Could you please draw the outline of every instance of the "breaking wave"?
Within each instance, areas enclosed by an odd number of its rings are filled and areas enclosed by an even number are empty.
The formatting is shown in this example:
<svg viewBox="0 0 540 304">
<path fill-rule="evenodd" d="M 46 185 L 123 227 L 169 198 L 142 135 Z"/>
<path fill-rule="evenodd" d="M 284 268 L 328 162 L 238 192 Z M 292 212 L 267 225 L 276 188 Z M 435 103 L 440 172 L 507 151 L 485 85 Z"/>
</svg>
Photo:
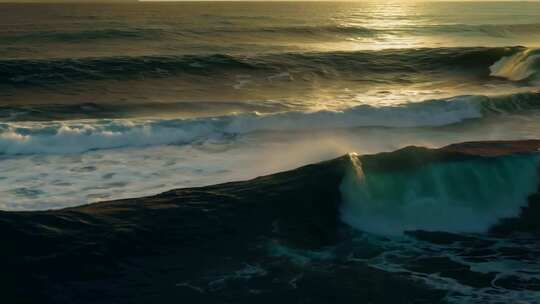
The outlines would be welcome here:
<svg viewBox="0 0 540 304">
<path fill-rule="evenodd" d="M 492 77 L 493 76 L 504 78 L 514 81 L 533 80 L 540 80 L 540 49 L 526 49 L 510 56 L 506 56 L 502 58 L 490 67 Z"/>
<path fill-rule="evenodd" d="M 387 74 L 396 76 L 389 79 L 403 82 L 403 73 L 414 75 L 429 72 L 447 73 L 454 72 L 466 72 L 481 76 L 489 77 L 489 67 L 502 58 L 527 52 L 523 47 L 493 48 L 470 48 L 394 49 L 390 50 L 316 53 L 292 53 L 262 54 L 254 56 L 223 54 L 197 55 L 114 57 L 41 59 L 8 59 L 0 60 L 0 85 L 19 86 L 51 85 L 90 80 L 163 78 L 183 75 L 202 76 L 212 79 L 223 79 L 223 76 L 249 72 L 266 77 L 277 73 L 288 72 L 301 78 L 320 77 L 332 79 L 357 79 L 361 76 L 367 80 L 373 79 L 373 75 Z"/>
<path fill-rule="evenodd" d="M 304 131 L 364 127 L 431 127 L 442 126 L 502 113 L 513 113 L 525 110 L 540 109 L 540 93 L 522 93 L 512 95 L 491 97 L 479 95 L 461 96 L 445 99 L 431 100 L 394 106 L 378 107 L 362 105 L 339 111 L 295 112 L 284 112 L 272 114 L 249 113 L 217 117 L 190 119 L 104 119 L 38 122 L 8 122 L 0 123 L 0 154 L 81 153 L 89 150 L 176 144 L 187 144 L 206 139 L 227 139 L 240 134 L 263 131 Z"/>
<path fill-rule="evenodd" d="M 133 28 L 126 28 L 124 29 L 102 29 L 78 31 L 49 31 L 27 32 L 19 33 L 15 32 L 4 34 L 0 36 L 0 41 L 4 43 L 37 42 L 79 42 L 95 40 L 124 39 L 149 39 L 159 37 L 162 33 L 162 31 L 155 29 Z"/>
<path fill-rule="evenodd" d="M 536 191 L 538 184 L 538 167 L 540 155 L 536 154 L 486 158 L 478 157 L 440 161 L 432 150 L 412 147 L 387 154 L 359 157 L 351 154 L 355 170 L 345 178 L 341 186 L 343 202 L 342 209 L 342 219 L 347 223 L 363 231 L 381 235 L 399 235 L 406 231 L 424 230 L 429 231 L 443 231 L 457 233 L 484 233 L 501 219 L 518 216 L 522 207 L 527 206 L 527 197 Z M 414 164 L 406 163 L 414 159 Z"/>
</svg>

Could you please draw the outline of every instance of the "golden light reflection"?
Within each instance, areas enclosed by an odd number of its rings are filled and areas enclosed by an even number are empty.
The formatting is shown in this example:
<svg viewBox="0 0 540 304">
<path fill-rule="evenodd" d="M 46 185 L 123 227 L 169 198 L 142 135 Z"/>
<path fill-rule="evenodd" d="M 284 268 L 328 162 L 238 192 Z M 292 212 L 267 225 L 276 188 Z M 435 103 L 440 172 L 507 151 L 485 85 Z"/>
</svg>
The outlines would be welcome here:
<svg viewBox="0 0 540 304">
<path fill-rule="evenodd" d="M 408 3 L 391 1 L 391 2 L 374 3 L 366 8 L 357 8 L 343 24 L 343 26 L 351 26 L 367 28 L 379 32 L 375 37 L 354 37 L 351 40 L 357 43 L 357 49 L 365 49 L 369 45 L 368 49 L 407 48 L 418 47 L 426 44 L 425 37 L 413 35 L 403 35 L 403 32 L 409 29 L 417 27 L 424 22 L 420 17 L 419 8 L 418 3 Z"/>
</svg>

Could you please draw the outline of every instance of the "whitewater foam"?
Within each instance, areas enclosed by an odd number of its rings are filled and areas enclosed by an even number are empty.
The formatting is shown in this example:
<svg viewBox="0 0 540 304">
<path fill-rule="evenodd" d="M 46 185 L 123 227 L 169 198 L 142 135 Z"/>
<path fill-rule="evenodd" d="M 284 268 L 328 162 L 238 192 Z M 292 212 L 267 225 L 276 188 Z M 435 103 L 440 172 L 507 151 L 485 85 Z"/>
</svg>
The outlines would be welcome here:
<svg viewBox="0 0 540 304">
<path fill-rule="evenodd" d="M 159 145 L 191 143 L 200 137 L 210 138 L 215 134 L 209 125 L 195 121 L 169 121 L 165 120 L 149 121 L 109 120 L 99 121 L 86 121 L 16 124 L 8 124 L 0 125 L 0 154 L 14 155 L 19 154 L 38 154 L 43 153 L 48 154 L 79 153 L 92 150 L 128 147 L 138 147 Z"/>
<path fill-rule="evenodd" d="M 361 105 L 338 111 L 326 110 L 314 112 L 283 112 L 271 114 L 248 113 L 217 117 L 190 119 L 107 119 L 45 122 L 10 122 L 0 123 L 0 154 L 8 155 L 27 154 L 49 154 L 80 153 L 92 150 L 178 144 L 188 144 L 207 139 L 230 138 L 238 135 L 262 131 L 295 132 L 365 127 L 390 127 L 394 128 L 427 127 L 435 127 L 458 123 L 471 119 L 475 119 L 496 113 L 509 113 L 526 109 L 540 109 L 540 93 L 521 93 L 512 95 L 491 97 L 480 95 L 459 96 L 445 99 L 437 99 L 420 102 L 377 107 L 365 105 Z"/>
<path fill-rule="evenodd" d="M 499 60 L 490 67 L 491 74 L 489 75 L 504 78 L 514 81 L 533 80 L 540 80 L 540 49 L 526 49 L 509 56 L 505 56 Z"/>
<path fill-rule="evenodd" d="M 518 251 L 525 247 L 523 243 L 518 240 L 499 239 L 476 235 L 460 235 L 471 242 L 477 242 L 477 246 L 458 242 L 449 244 L 438 244 L 422 241 L 406 236 L 379 236 L 366 233 L 354 239 L 355 251 L 359 251 L 364 248 L 376 248 L 379 253 L 372 257 L 362 258 L 356 257 L 356 253 L 351 254 L 350 262 L 366 263 L 370 266 L 387 272 L 405 274 L 410 278 L 424 283 L 436 289 L 449 291 L 444 303 L 468 304 L 481 303 L 491 304 L 508 303 L 535 303 L 540 293 L 533 287 L 532 289 L 502 284 L 503 280 L 533 285 L 540 277 L 540 270 L 535 259 L 517 259 L 504 253 L 509 248 Z M 461 278 L 443 273 L 456 266 L 471 270 L 470 274 L 485 278 L 484 287 L 470 286 L 465 272 Z M 419 258 L 448 261 L 448 265 L 442 262 L 427 270 L 418 269 L 414 266 Z M 538 253 L 539 248 L 533 243 L 525 248 L 532 253 Z M 478 252 L 484 252 L 487 254 L 478 256 Z"/>
</svg>

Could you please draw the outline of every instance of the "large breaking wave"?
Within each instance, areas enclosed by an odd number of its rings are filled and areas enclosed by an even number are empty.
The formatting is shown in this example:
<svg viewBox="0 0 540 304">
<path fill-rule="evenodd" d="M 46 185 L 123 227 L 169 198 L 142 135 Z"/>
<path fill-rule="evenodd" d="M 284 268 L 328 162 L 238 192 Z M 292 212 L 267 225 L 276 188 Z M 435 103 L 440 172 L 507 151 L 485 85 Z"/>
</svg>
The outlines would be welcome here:
<svg viewBox="0 0 540 304">
<path fill-rule="evenodd" d="M 518 155 L 487 158 L 479 157 L 440 161 L 432 161 L 435 153 L 427 149 L 411 147 L 392 153 L 393 160 L 385 158 L 384 154 L 365 157 L 351 156 L 354 169 L 343 181 L 341 188 L 343 198 L 342 217 L 345 222 L 364 231 L 386 235 L 399 235 L 406 231 L 418 230 L 475 233 L 484 233 L 501 219 L 518 216 L 522 207 L 527 206 L 527 197 L 536 191 L 538 184 L 538 166 L 540 159 L 539 154 Z M 411 159 L 415 160 L 415 165 L 407 164 Z"/>
</svg>

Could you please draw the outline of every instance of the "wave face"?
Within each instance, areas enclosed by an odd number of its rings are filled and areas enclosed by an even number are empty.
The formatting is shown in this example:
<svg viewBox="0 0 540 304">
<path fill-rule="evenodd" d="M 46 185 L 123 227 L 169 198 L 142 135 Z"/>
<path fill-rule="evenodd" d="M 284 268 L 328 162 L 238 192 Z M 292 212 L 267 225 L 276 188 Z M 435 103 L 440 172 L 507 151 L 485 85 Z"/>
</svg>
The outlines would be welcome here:
<svg viewBox="0 0 540 304">
<path fill-rule="evenodd" d="M 491 73 L 490 75 L 505 78 L 513 81 L 534 80 L 540 80 L 540 49 L 526 49 L 510 56 L 506 56 L 502 58 L 490 67 Z"/>
<path fill-rule="evenodd" d="M 107 119 L 72 121 L 36 122 L 10 122 L 0 123 L 0 154 L 11 155 L 15 154 L 68 153 L 77 153 L 100 149 L 194 143 L 199 140 L 229 137 L 241 134 L 265 131 L 287 132 L 294 131 L 328 130 L 342 128 L 375 127 L 434 127 L 458 123 L 471 119 L 476 119 L 488 116 L 540 109 L 540 93 L 521 93 L 512 95 L 491 97 L 478 95 L 453 97 L 448 99 L 432 100 L 395 106 L 379 107 L 364 105 L 350 108 L 340 111 L 298 112 L 284 112 L 273 114 L 242 114 L 209 118 L 185 119 Z"/>
<path fill-rule="evenodd" d="M 399 235 L 406 231 L 424 230 L 429 231 L 441 231 L 457 233 L 484 233 L 501 219 L 519 215 L 521 208 L 527 205 L 527 197 L 536 191 L 539 182 L 538 175 L 539 154 L 526 156 L 509 156 L 493 158 L 476 158 L 464 160 L 437 162 L 430 163 L 426 157 L 424 164 L 396 170 L 379 170 L 370 163 L 373 159 L 364 164 L 361 157 L 352 156 L 355 170 L 345 178 L 341 186 L 344 203 L 342 210 L 342 219 L 347 223 L 363 231 L 381 235 Z M 419 147 L 412 151 L 405 150 L 394 152 L 405 154 L 412 153 L 421 163 L 425 153 Z"/>
</svg>

